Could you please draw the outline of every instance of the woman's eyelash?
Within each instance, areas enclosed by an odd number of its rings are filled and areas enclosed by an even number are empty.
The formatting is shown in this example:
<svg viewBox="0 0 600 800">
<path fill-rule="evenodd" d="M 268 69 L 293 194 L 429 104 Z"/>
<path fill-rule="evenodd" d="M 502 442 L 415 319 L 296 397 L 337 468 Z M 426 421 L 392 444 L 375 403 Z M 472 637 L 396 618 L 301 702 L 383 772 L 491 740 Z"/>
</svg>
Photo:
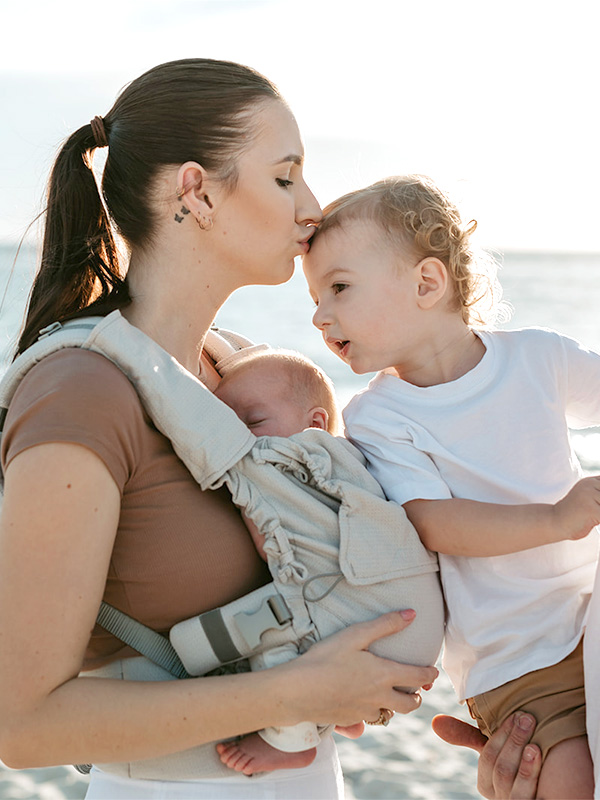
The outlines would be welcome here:
<svg viewBox="0 0 600 800">
<path fill-rule="evenodd" d="M 293 185 L 293 181 L 286 179 L 281 179 L 277 178 L 276 181 L 278 185 L 284 188 Z"/>
</svg>

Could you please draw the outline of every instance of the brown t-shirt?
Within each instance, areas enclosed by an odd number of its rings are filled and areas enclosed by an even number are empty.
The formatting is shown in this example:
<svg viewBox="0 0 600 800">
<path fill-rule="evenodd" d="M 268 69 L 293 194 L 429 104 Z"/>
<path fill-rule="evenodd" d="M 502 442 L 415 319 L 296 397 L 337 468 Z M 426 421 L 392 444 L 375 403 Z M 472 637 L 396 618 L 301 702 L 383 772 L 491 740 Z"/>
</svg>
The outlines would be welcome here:
<svg viewBox="0 0 600 800">
<path fill-rule="evenodd" d="M 257 554 L 247 530 L 226 489 L 203 492 L 173 450 L 168 439 L 158 432 L 145 412 L 131 383 L 117 367 L 100 355 L 74 348 L 51 354 L 30 370 L 20 385 L 10 405 L 4 429 L 1 457 L 3 470 L 17 454 L 30 447 L 51 441 L 83 444 L 99 456 L 109 470 L 122 495 L 121 514 L 103 599 L 155 630 L 165 632 L 177 622 L 240 597 L 271 580 L 266 566 Z M 90 669 L 134 653 L 96 625 L 87 651 L 84 668 Z M 81 547 L 85 547 L 85 538 L 82 534 Z"/>
</svg>

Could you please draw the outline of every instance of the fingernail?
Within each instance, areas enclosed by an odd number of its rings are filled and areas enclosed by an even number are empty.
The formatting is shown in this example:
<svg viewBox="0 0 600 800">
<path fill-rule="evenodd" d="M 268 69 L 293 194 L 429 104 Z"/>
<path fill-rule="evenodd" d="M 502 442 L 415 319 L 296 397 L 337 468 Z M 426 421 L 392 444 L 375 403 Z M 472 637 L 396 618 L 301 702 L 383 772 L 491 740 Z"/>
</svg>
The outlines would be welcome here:
<svg viewBox="0 0 600 800">
<path fill-rule="evenodd" d="M 528 747 L 525 748 L 523 755 L 523 759 L 528 762 L 532 761 L 534 760 L 536 756 L 536 752 L 534 748 L 528 746 Z"/>
<path fill-rule="evenodd" d="M 412 609 L 406 609 L 401 611 L 400 610 L 400 614 L 404 620 L 411 620 L 415 618 L 416 614 L 416 612 Z"/>
<path fill-rule="evenodd" d="M 531 729 L 533 725 L 533 719 L 527 715 L 519 715 L 516 720 L 517 724 L 522 730 L 526 731 Z"/>
</svg>

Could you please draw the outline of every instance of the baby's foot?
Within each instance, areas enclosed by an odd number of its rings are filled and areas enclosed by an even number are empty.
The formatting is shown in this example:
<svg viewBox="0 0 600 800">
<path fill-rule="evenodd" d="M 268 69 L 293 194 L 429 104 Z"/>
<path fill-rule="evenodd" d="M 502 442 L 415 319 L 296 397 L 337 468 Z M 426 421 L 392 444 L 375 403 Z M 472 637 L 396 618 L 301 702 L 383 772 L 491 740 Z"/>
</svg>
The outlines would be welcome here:
<svg viewBox="0 0 600 800">
<path fill-rule="evenodd" d="M 273 747 L 263 740 L 258 734 L 253 733 L 237 741 L 217 744 L 216 748 L 222 762 L 231 769 L 249 775 L 260 772 L 265 772 L 283 769 L 289 769 L 306 767 L 313 761 L 316 755 L 316 748 L 298 752 L 284 752 Z"/>
</svg>

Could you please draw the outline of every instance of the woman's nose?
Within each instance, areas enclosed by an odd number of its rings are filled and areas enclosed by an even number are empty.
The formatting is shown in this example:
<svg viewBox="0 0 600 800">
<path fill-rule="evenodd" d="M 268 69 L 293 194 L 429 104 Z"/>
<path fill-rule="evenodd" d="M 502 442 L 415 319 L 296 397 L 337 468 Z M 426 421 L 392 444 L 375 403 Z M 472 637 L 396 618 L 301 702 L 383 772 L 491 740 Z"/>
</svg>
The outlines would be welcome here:
<svg viewBox="0 0 600 800">
<path fill-rule="evenodd" d="M 316 198 L 306 183 L 302 180 L 302 190 L 298 196 L 296 212 L 296 220 L 300 225 L 317 224 L 321 221 L 323 214 L 320 206 Z"/>
</svg>

